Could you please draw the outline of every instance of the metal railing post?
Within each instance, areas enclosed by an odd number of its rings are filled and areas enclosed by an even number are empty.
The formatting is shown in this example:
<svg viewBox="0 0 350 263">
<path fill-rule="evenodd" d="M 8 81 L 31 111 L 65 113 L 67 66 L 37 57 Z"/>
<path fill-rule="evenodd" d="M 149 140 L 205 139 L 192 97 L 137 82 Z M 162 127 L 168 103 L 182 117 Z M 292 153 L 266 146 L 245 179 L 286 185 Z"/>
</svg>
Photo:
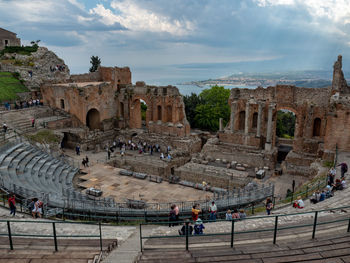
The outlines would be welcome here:
<svg viewBox="0 0 350 263">
<path fill-rule="evenodd" d="M 56 253 L 58 251 L 57 240 L 56 230 L 55 226 L 55 222 L 52 223 L 53 229 L 54 242 L 55 248 Z"/>
<path fill-rule="evenodd" d="M 350 217 L 349 219 L 347 232 L 350 232 Z"/>
<path fill-rule="evenodd" d="M 185 228 L 186 234 L 186 251 L 188 251 L 189 243 L 188 245 L 189 241 L 189 232 L 188 234 L 189 230 L 188 227 L 189 229 L 189 222 L 186 222 Z"/>
<path fill-rule="evenodd" d="M 142 238 L 142 224 L 140 224 L 139 227 L 140 241 L 140 247 L 141 253 L 143 251 Z"/>
<path fill-rule="evenodd" d="M 10 250 L 13 250 L 13 245 L 11 232 L 10 221 L 7 221 L 8 231 L 9 242 L 10 246 Z"/>
<path fill-rule="evenodd" d="M 275 216 L 275 222 L 274 231 L 273 244 L 276 244 L 277 233 L 278 227 L 278 216 Z"/>
<path fill-rule="evenodd" d="M 316 227 L 317 223 L 318 211 L 315 212 L 314 221 L 313 228 L 312 239 L 316 238 L 315 237 Z"/>
<path fill-rule="evenodd" d="M 233 248 L 234 238 L 234 224 L 235 220 L 232 220 L 231 231 L 231 248 Z"/>
<path fill-rule="evenodd" d="M 99 222 L 99 228 L 100 242 L 100 249 L 102 252 L 103 248 L 102 239 L 102 235 L 101 222 Z"/>
</svg>

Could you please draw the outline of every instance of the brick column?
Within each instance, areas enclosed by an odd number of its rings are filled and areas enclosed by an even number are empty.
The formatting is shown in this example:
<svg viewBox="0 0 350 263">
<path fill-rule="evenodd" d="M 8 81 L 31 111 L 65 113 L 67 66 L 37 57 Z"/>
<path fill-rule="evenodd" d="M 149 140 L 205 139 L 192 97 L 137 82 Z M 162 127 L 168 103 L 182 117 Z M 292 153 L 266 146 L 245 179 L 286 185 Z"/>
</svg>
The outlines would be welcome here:
<svg viewBox="0 0 350 263">
<path fill-rule="evenodd" d="M 272 142 L 272 135 L 273 121 L 272 123 L 273 112 L 275 105 L 271 104 L 270 103 L 268 110 L 268 116 L 267 131 L 265 147 L 265 150 L 271 150 L 272 146 L 271 144 Z"/>
<path fill-rule="evenodd" d="M 245 128 L 244 132 L 246 136 L 247 135 L 249 131 L 249 103 L 248 100 L 246 104 L 245 119 Z"/>
<path fill-rule="evenodd" d="M 263 104 L 264 103 L 260 102 L 258 104 L 258 112 L 257 127 L 257 132 L 256 136 L 258 137 L 261 137 L 261 128 L 262 116 L 262 112 Z"/>
<path fill-rule="evenodd" d="M 231 103 L 231 107 L 230 122 L 230 128 L 231 132 L 234 132 L 234 128 L 235 116 L 237 104 L 237 102 L 235 101 Z"/>
</svg>

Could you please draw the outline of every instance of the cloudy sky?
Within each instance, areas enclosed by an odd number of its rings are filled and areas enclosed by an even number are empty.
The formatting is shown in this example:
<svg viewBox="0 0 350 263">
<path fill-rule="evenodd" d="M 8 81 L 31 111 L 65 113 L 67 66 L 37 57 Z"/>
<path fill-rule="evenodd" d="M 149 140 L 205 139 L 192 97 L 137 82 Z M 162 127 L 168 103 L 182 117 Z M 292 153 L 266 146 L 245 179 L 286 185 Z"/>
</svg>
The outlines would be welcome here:
<svg viewBox="0 0 350 263">
<path fill-rule="evenodd" d="M 16 32 L 25 44 L 40 38 L 42 45 L 47 46 L 65 60 L 73 73 L 82 73 L 88 71 L 90 55 L 98 55 L 105 66 L 129 66 L 133 73 L 133 81 L 141 79 L 152 82 L 152 79 L 206 79 L 212 77 L 219 77 L 240 71 L 251 72 L 282 70 L 317 69 L 332 70 L 332 65 L 338 54 L 343 54 L 343 63 L 346 70 L 350 70 L 350 0 L 190 0 L 40 0 L 0 0 L 0 27 Z"/>
</svg>

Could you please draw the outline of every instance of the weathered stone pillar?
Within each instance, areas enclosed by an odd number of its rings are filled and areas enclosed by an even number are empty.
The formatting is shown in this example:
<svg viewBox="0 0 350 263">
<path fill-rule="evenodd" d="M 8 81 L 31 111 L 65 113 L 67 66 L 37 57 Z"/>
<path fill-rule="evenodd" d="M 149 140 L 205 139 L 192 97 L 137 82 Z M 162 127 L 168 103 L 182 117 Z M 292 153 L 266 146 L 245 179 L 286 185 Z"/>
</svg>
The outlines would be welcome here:
<svg viewBox="0 0 350 263">
<path fill-rule="evenodd" d="M 235 101 L 231 103 L 231 107 L 230 122 L 230 128 L 231 132 L 234 132 L 235 116 L 237 104 L 237 102 Z"/>
<path fill-rule="evenodd" d="M 219 131 L 223 131 L 223 118 L 219 118 Z"/>
<path fill-rule="evenodd" d="M 272 123 L 273 112 L 275 105 L 271 104 L 270 103 L 268 110 L 268 116 L 267 131 L 265 147 L 265 150 L 271 150 L 272 146 L 271 144 L 272 142 L 272 135 L 273 121 Z"/>
<path fill-rule="evenodd" d="M 262 115 L 262 111 L 263 105 L 260 101 L 258 104 L 258 112 L 257 127 L 257 132 L 256 136 L 259 137 L 261 136 L 261 129 Z"/>
<path fill-rule="evenodd" d="M 246 136 L 247 135 L 249 131 L 249 105 L 250 107 L 249 102 L 248 100 L 246 104 L 245 119 L 245 128 L 244 132 Z"/>
</svg>

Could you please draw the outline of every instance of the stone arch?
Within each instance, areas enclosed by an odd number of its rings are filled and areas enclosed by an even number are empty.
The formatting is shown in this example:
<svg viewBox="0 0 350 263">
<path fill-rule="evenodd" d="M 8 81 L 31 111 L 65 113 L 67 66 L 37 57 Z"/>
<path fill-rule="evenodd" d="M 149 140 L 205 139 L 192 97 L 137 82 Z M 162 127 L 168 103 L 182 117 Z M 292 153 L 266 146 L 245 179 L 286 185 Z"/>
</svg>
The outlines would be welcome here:
<svg viewBox="0 0 350 263">
<path fill-rule="evenodd" d="M 314 137 L 319 136 L 321 136 L 321 119 L 317 117 L 317 118 L 314 119 L 313 126 L 313 135 Z"/>
<path fill-rule="evenodd" d="M 100 114 L 98 110 L 94 108 L 93 108 L 89 110 L 86 116 L 86 126 L 90 128 L 92 130 L 97 129 L 101 129 Z"/>
<path fill-rule="evenodd" d="M 172 106 L 170 105 L 169 104 L 166 108 L 166 122 L 172 122 Z"/>
<path fill-rule="evenodd" d="M 258 113 L 256 112 L 253 113 L 252 124 L 252 128 L 255 129 L 257 128 L 258 118 Z"/>
<path fill-rule="evenodd" d="M 163 106 L 159 105 L 157 107 L 157 120 L 161 120 L 162 122 L 162 107 Z"/>
<path fill-rule="evenodd" d="M 244 111 L 240 111 L 239 114 L 238 125 L 238 129 L 240 130 L 244 130 L 245 128 L 245 120 L 246 112 Z"/>
<path fill-rule="evenodd" d="M 129 127 L 132 128 L 142 128 L 142 127 L 143 122 L 147 128 L 149 120 L 152 120 L 151 115 L 151 104 L 146 96 L 141 96 L 137 95 L 132 98 L 132 101 L 130 105 L 130 118 Z M 144 122 L 142 119 L 141 106 L 141 102 L 144 102 L 147 106 L 146 114 Z"/>
</svg>

